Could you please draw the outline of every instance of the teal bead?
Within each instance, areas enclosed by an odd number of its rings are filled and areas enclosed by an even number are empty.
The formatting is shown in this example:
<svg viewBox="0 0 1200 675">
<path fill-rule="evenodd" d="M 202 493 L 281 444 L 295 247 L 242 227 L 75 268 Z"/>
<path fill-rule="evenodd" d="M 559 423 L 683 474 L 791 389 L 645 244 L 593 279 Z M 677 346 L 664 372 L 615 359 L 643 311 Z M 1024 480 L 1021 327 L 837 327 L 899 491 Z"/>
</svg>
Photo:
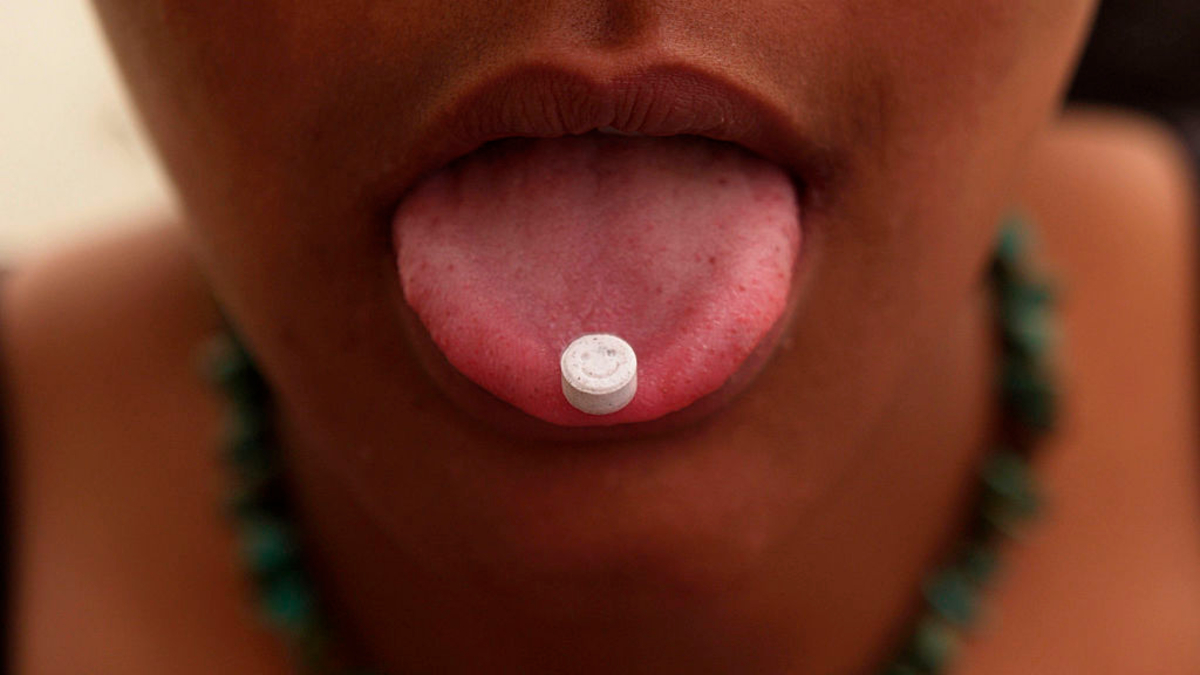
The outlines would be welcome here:
<svg viewBox="0 0 1200 675">
<path fill-rule="evenodd" d="M 923 589 L 926 601 L 932 610 L 941 618 L 953 626 L 962 627 L 970 625 L 976 617 L 978 604 L 978 589 L 972 582 L 968 574 L 954 567 L 944 570 L 926 583 Z"/>
<path fill-rule="evenodd" d="M 266 410 L 261 406 L 245 404 L 241 404 L 231 407 L 224 416 L 224 434 L 228 443 L 235 443 L 247 441 L 261 442 L 269 437 L 271 430 L 270 419 Z"/>
<path fill-rule="evenodd" d="M 996 302 L 1001 336 L 1005 349 L 1001 375 L 1001 392 L 1006 410 L 1024 425 L 1036 431 L 1053 430 L 1057 411 L 1057 396 L 1054 384 L 1048 374 L 1047 357 L 1054 347 L 1055 334 L 1050 314 L 1055 294 L 1050 285 L 1034 276 L 1028 269 L 1024 228 L 1014 220 L 1002 227 L 992 271 L 993 291 Z"/>
<path fill-rule="evenodd" d="M 908 651 L 911 662 L 920 672 L 931 673 L 942 673 L 957 654 L 960 644 L 959 636 L 950 625 L 934 617 L 924 617 L 918 624 L 913 634 Z"/>
<path fill-rule="evenodd" d="M 260 517 L 242 523 L 242 538 L 243 556 L 247 566 L 253 574 L 260 578 L 282 571 L 298 569 L 300 564 L 298 541 L 288 525 L 280 520 L 268 517 Z"/>
<path fill-rule="evenodd" d="M 1041 431 L 1049 431 L 1054 427 L 1057 406 L 1056 393 L 1048 376 L 1037 366 L 1021 358 L 1011 356 L 1005 359 L 1002 377 L 1002 393 L 1006 407 L 1012 412 L 1019 421 L 1031 428 Z"/>
<path fill-rule="evenodd" d="M 270 398 L 268 389 L 252 358 L 235 339 L 228 335 L 223 337 L 214 339 L 205 347 L 205 369 L 208 379 L 221 389 L 234 406 L 249 406 L 260 407 Z"/>
<path fill-rule="evenodd" d="M 251 410 L 237 409 L 226 415 L 224 434 L 225 440 L 224 447 L 225 461 L 239 471 L 263 471 L 274 466 L 274 452 L 269 440 L 269 430 L 265 425 L 263 416 L 255 414 Z"/>
<path fill-rule="evenodd" d="M 1039 503 L 1035 481 L 1032 469 L 1025 458 L 1013 452 L 1001 449 L 997 451 L 985 461 L 981 472 L 985 487 L 989 492 L 1008 501 L 1027 516 L 1036 514 Z"/>
<path fill-rule="evenodd" d="M 1006 218 L 999 231 L 993 257 L 993 267 L 1003 274 L 1020 273 L 1026 254 L 1026 239 L 1028 234 L 1022 218 L 1014 214 Z"/>
<path fill-rule="evenodd" d="M 266 415 L 267 396 L 265 383 L 257 377 L 233 380 L 225 385 L 227 396 L 235 405 L 239 409 L 244 409 L 262 417 Z"/>
<path fill-rule="evenodd" d="M 263 498 L 259 489 L 253 488 L 236 487 L 229 490 L 224 502 L 224 510 L 227 517 L 240 522 L 269 517 L 271 512 L 263 505 Z"/>
<path fill-rule="evenodd" d="M 1035 364 L 1044 359 L 1052 349 L 1055 341 L 1051 318 L 1045 306 L 1050 293 L 1044 286 L 1015 286 L 1005 290 L 1000 299 L 1000 309 L 1002 322 L 1001 333 L 1006 346 L 1016 354 Z"/>
<path fill-rule="evenodd" d="M 1005 225 L 1002 229 L 992 270 L 993 288 L 1001 331 L 1007 350 L 1040 364 L 1053 347 L 1055 338 L 1050 312 L 1056 295 L 1050 284 L 1039 278 L 1028 269 L 1027 253 L 1029 236 L 1024 227 L 1014 221 Z"/>
<path fill-rule="evenodd" d="M 282 521 L 286 519 L 279 515 L 277 503 L 282 493 L 278 472 L 272 467 L 270 471 L 258 472 L 241 469 L 238 481 L 227 488 L 224 503 L 224 514 L 241 527 L 260 520 L 274 518 Z"/>
<path fill-rule="evenodd" d="M 205 371 L 210 381 L 219 386 L 223 386 L 228 382 L 241 378 L 254 371 L 254 365 L 252 361 L 228 333 L 214 338 L 205 345 L 203 357 Z"/>
<path fill-rule="evenodd" d="M 1040 501 L 1031 469 L 1025 459 L 1011 452 L 999 451 L 986 461 L 982 474 L 985 491 L 983 498 L 982 514 L 986 522 L 1003 534 L 1013 536 L 1019 534 L 1020 526 L 1040 511 Z"/>
<path fill-rule="evenodd" d="M 213 356 L 209 369 L 210 377 L 224 392 L 231 402 L 237 405 L 248 405 L 259 406 L 269 399 L 269 393 L 265 383 L 247 353 L 238 348 L 227 347 L 223 349 L 217 349 L 218 355 Z"/>
<path fill-rule="evenodd" d="M 257 480 L 259 474 L 268 475 L 274 473 L 274 463 L 273 453 L 261 442 L 257 442 L 252 439 L 244 439 L 237 442 L 228 443 L 224 455 L 225 464 L 254 475 Z"/>
<path fill-rule="evenodd" d="M 311 589 L 303 575 L 298 572 L 278 576 L 271 579 L 266 583 L 262 591 L 263 609 L 271 624 L 295 636 L 303 636 L 316 622 L 316 601 Z"/>
<path fill-rule="evenodd" d="M 999 558 L 995 550 L 988 546 L 980 543 L 975 543 L 968 546 L 961 556 L 959 563 L 959 568 L 967 580 L 977 587 L 982 587 L 991 581 L 999 567 Z"/>
<path fill-rule="evenodd" d="M 1037 279 L 1027 280 L 1018 285 L 1016 291 L 1012 292 L 1020 302 L 1023 307 L 1040 311 L 1042 317 L 1046 320 L 1052 322 L 1054 318 L 1053 310 L 1059 294 L 1054 284 L 1047 280 L 1039 278 Z"/>
</svg>

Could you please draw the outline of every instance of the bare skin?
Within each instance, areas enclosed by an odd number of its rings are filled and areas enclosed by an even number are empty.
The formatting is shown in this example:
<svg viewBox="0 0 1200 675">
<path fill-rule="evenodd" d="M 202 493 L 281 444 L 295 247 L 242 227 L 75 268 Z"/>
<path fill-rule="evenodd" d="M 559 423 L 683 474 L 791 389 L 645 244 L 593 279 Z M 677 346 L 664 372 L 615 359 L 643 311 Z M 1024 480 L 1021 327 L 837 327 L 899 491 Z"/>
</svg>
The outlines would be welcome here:
<svg viewBox="0 0 1200 675">
<path fill-rule="evenodd" d="M 218 328 L 218 317 L 180 227 L 168 225 L 66 251 L 20 268 L 4 287 L 3 322 L 15 440 L 19 557 L 16 673 L 289 673 L 278 642 L 257 626 L 247 607 L 231 538 L 217 507 L 223 483 L 214 450 L 219 402 L 197 373 L 197 350 Z M 1048 263 L 1064 281 L 1068 299 L 1062 311 L 1067 397 L 1066 423 L 1039 465 L 1054 507 L 1027 540 L 1011 548 L 1009 570 L 987 603 L 994 621 L 970 644 L 955 672 L 982 675 L 1009 673 L 1193 673 L 1200 664 L 1200 456 L 1195 449 L 1194 214 L 1185 160 L 1164 132 L 1137 120 L 1086 113 L 1059 124 L 1036 146 L 1016 202 L 1027 205 L 1038 221 Z M 857 672 L 878 660 L 901 625 L 920 576 L 953 533 L 970 480 L 967 471 L 987 431 L 989 362 L 983 312 L 971 305 L 907 390 L 920 393 L 893 411 L 897 418 L 940 420 L 937 430 L 911 426 L 909 438 L 889 442 L 936 446 L 937 466 L 885 454 L 856 468 L 814 518 L 812 537 L 797 545 L 818 562 L 781 571 L 772 583 L 805 591 L 824 585 L 845 595 L 822 613 L 790 616 L 777 608 L 743 619 L 794 629 L 752 634 L 762 672 Z M 319 512 L 310 526 L 332 544 L 319 554 L 349 577 L 378 575 L 388 553 L 367 562 L 353 552 L 379 539 L 364 514 L 334 509 Z M 549 673 L 606 652 L 599 671 L 636 672 L 620 655 L 672 651 L 669 633 L 654 645 L 624 644 L 618 631 L 544 656 Z M 499 636 L 469 638 L 478 649 L 452 664 L 464 672 L 530 672 L 529 653 Z M 733 650 L 729 662 L 639 661 L 646 672 L 734 672 Z M 374 622 L 370 607 L 355 604 L 352 580 L 332 578 L 327 590 L 362 621 Z M 456 620 L 453 608 L 429 607 L 431 624 Z M 889 562 L 882 568 L 845 563 L 878 556 Z M 486 625 L 486 619 L 453 625 L 465 635 Z M 768 373 L 756 387 L 776 386 Z M 820 566 L 823 555 L 841 565 Z"/>
<path fill-rule="evenodd" d="M 1044 127 L 1055 112 L 1094 5 L 1087 0 L 868 1 L 855 3 L 691 0 L 513 2 L 399 3 L 284 0 L 154 3 L 97 0 L 96 8 L 148 130 L 176 186 L 188 221 L 137 256 L 110 248 L 133 281 L 162 298 L 128 297 L 126 330 L 190 352 L 199 335 L 170 338 L 166 313 L 183 303 L 185 271 L 198 269 L 270 381 L 289 470 L 323 595 L 360 648 L 383 672 L 864 672 L 879 661 L 912 610 L 915 589 L 957 526 L 994 418 L 982 276 L 1000 215 L 1015 200 Z M 524 134 L 582 133 L 608 126 L 661 135 L 697 133 L 740 142 L 786 168 L 795 179 L 805 246 L 791 284 L 797 301 L 763 372 L 730 404 L 663 433 L 632 425 L 525 437 L 478 421 L 484 410 L 467 400 L 405 311 L 390 217 L 421 173 L 485 140 Z M 48 392 L 26 407 L 55 421 L 47 430 L 89 443 L 108 436 L 117 444 L 98 455 L 27 452 L 27 458 L 91 456 L 124 467 L 153 466 L 180 429 L 204 446 L 195 404 L 165 396 L 163 371 L 142 348 L 90 352 L 116 314 L 69 292 L 62 308 L 24 294 L 19 278 L 13 303 L 51 321 L 80 316 L 72 304 L 99 312 L 54 351 L 59 373 L 86 374 L 88 358 L 131 376 L 127 362 L 146 364 L 146 402 L 122 396 L 101 377 L 78 380 L 113 390 L 88 397 L 47 374 L 17 375 L 16 391 Z M 187 422 L 142 445 L 130 444 L 131 422 L 111 436 L 67 423 L 72 414 L 119 420 L 167 404 Z M 139 579 L 130 591 L 180 614 L 183 573 L 180 548 L 159 548 L 160 583 Z M 46 266 L 99 293 L 110 273 L 67 261 Z M 74 495 L 116 485 L 113 504 L 126 505 L 135 486 L 92 480 L 103 467 L 88 467 Z M 202 642 L 215 634 L 149 613 L 122 613 Z M 195 647 L 195 659 L 164 648 L 164 660 L 203 663 L 202 654 L 225 653 L 225 640 Z M 1112 219 L 1126 207 L 1108 204 L 1086 220 L 1089 246 L 1097 219 Z M 1106 185 L 1074 193 L 1087 205 L 1119 191 Z M 72 473 L 30 465 L 28 485 Z M 29 446 L 61 448 L 70 438 L 46 439 L 30 425 Z M 1047 169 L 1051 196 L 1065 190 L 1066 169 Z M 190 503 L 204 523 L 216 485 Z M 52 506 L 69 502 L 52 489 L 29 490 Z M 127 546 L 169 538 L 130 530 Z M 14 319 L 33 335 L 54 333 L 31 319 Z M 13 340 L 22 363 L 24 346 L 48 345 L 37 337 Z M 143 528 L 150 503 L 125 522 Z M 189 519 L 163 513 L 163 531 Z M 197 387 L 180 352 L 172 363 Z M 142 434 L 169 418 L 146 415 Z M 79 408 L 84 400 L 104 401 L 112 410 Z M 58 531 L 36 522 L 32 534 Z"/>
</svg>

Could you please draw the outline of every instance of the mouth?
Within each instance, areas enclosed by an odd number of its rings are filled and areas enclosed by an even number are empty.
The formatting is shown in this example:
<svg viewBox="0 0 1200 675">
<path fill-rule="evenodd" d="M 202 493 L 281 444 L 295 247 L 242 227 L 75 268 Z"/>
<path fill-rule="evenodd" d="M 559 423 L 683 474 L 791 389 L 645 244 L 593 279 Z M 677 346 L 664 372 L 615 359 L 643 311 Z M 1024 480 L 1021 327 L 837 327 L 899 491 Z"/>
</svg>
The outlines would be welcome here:
<svg viewBox="0 0 1200 675">
<path fill-rule="evenodd" d="M 460 407 L 503 427 L 567 433 L 652 430 L 712 414 L 748 385 L 776 348 L 795 300 L 806 207 L 817 202 L 835 165 L 766 98 L 713 75 L 678 65 L 611 73 L 539 65 L 520 67 L 481 82 L 441 110 L 416 147 L 420 176 L 399 202 L 393 221 L 393 245 L 415 346 L 430 374 Z M 572 407 L 565 393 L 559 359 L 572 340 L 593 332 L 627 339 L 638 355 L 637 393 L 623 408 L 600 415 Z"/>
<path fill-rule="evenodd" d="M 794 177 L 805 201 L 819 202 L 843 169 L 835 149 L 815 141 L 817 134 L 789 112 L 786 102 L 727 77 L 686 64 L 672 63 L 632 67 L 591 62 L 560 62 L 553 65 L 538 63 L 517 65 L 469 84 L 429 116 L 411 154 L 417 157 L 412 175 L 419 178 L 475 151 L 487 143 L 508 138 L 557 138 L 594 132 L 629 137 L 694 136 L 732 144 L 777 165 Z"/>
</svg>

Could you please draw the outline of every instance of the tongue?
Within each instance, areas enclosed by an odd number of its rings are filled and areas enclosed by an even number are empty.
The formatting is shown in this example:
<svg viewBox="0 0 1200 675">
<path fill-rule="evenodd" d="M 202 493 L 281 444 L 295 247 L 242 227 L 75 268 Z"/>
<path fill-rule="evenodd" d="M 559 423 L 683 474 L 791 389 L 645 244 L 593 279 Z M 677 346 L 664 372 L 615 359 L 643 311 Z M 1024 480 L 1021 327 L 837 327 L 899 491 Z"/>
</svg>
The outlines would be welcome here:
<svg viewBox="0 0 1200 675">
<path fill-rule="evenodd" d="M 800 240 L 799 213 L 793 186 L 785 171 L 732 145 L 690 137 L 632 138 L 596 134 L 555 139 L 511 140 L 489 145 L 419 183 L 400 207 L 393 225 L 405 298 L 450 363 L 482 388 L 529 414 L 555 424 L 577 426 L 647 421 L 680 409 L 721 388 L 754 351 L 783 313 Z M 626 408 L 601 418 L 571 408 L 561 390 L 560 355 L 571 340 L 588 333 L 613 333 L 631 344 L 638 359 L 637 394 Z"/>
</svg>

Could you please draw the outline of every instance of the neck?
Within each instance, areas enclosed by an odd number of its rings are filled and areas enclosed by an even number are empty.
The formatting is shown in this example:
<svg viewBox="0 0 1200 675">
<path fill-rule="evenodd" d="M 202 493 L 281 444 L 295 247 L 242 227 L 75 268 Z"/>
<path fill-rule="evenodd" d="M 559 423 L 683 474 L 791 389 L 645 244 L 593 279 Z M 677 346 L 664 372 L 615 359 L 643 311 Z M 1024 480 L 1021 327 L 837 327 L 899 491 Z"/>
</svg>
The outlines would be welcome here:
<svg viewBox="0 0 1200 675">
<path fill-rule="evenodd" d="M 991 433 L 991 322 L 982 293 L 962 312 L 956 329 L 913 360 L 903 393 L 871 436 L 851 474 L 745 579 L 718 590 L 665 592 L 646 597 L 611 593 L 624 581 L 616 577 L 589 590 L 571 589 L 568 602 L 558 588 L 539 586 L 517 594 L 482 577 L 460 574 L 463 565 L 432 566 L 408 547 L 398 546 L 339 481 L 325 480 L 317 453 L 309 453 L 293 434 L 287 438 L 298 506 L 312 545 L 311 557 L 337 627 L 358 640 L 348 644 L 350 652 L 368 654 L 384 671 L 491 672 L 780 672 L 833 673 L 862 672 L 885 659 L 903 636 L 917 604 L 921 579 L 937 565 L 961 526 L 975 485 L 974 471 Z"/>
</svg>

